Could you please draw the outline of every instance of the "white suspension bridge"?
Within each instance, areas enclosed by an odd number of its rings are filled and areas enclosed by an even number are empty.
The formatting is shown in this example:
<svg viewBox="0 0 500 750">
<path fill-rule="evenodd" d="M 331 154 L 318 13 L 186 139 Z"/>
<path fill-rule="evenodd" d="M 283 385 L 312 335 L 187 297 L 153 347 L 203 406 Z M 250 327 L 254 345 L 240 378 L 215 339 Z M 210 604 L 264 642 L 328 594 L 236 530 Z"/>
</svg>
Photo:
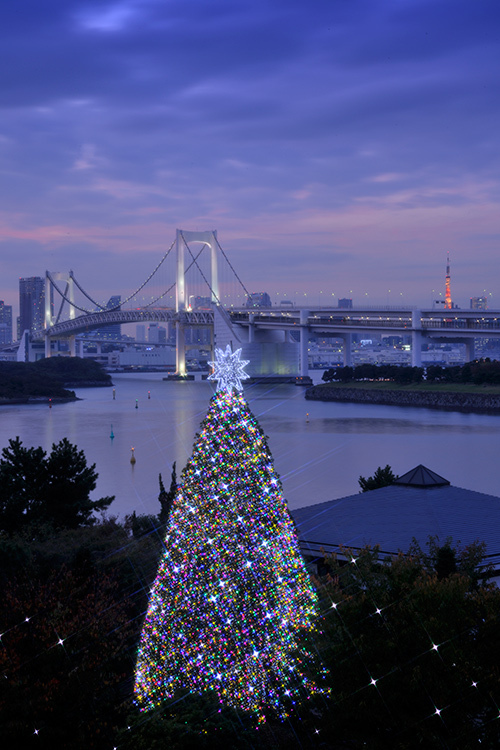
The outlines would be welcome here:
<svg viewBox="0 0 500 750">
<path fill-rule="evenodd" d="M 229 343 L 235 348 L 243 348 L 243 357 L 252 361 L 248 371 L 253 375 L 275 375 L 306 376 L 308 371 L 308 341 L 310 333 L 330 335 L 343 340 L 343 364 L 351 364 L 351 334 L 364 332 L 412 336 L 412 365 L 421 366 L 421 346 L 425 339 L 440 343 L 462 343 L 466 345 L 466 360 L 474 359 L 474 339 L 482 337 L 495 338 L 500 337 L 500 311 L 485 311 L 452 309 L 374 308 L 341 309 L 336 307 L 298 307 L 255 309 L 243 305 L 236 307 L 223 305 L 219 275 L 222 264 L 246 301 L 252 298 L 218 241 L 216 231 L 193 231 L 177 230 L 175 239 L 151 273 L 132 293 L 111 307 L 100 304 L 83 288 L 72 272 L 46 272 L 44 328 L 31 336 L 45 343 L 45 356 L 51 356 L 52 342 L 61 339 L 69 339 L 70 355 L 75 355 L 78 336 L 109 325 L 151 321 L 167 323 L 176 328 L 176 372 L 182 376 L 186 374 L 186 330 L 193 327 L 209 329 L 212 355 L 214 346 L 223 348 Z M 160 288 L 147 304 L 131 304 L 131 309 L 125 309 L 126 304 L 136 302 L 139 294 L 158 277 L 167 260 L 173 257 L 175 264 L 174 280 Z M 198 309 L 191 304 L 194 295 L 187 293 L 194 272 L 205 291 L 205 304 Z M 56 294 L 60 300 L 57 314 L 54 314 Z M 201 248 L 194 253 L 191 246 L 201 244 Z M 76 289 L 84 301 L 76 301 Z M 175 303 L 165 304 L 175 296 Z M 207 250 L 209 255 L 208 268 L 206 262 Z"/>
</svg>

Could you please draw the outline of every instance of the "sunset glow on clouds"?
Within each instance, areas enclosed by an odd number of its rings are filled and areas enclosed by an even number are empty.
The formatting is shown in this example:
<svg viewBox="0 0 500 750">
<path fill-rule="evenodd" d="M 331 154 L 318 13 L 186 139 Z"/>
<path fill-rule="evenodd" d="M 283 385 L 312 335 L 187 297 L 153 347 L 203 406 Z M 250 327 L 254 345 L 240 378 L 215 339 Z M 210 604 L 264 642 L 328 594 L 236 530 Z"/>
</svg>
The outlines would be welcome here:
<svg viewBox="0 0 500 750">
<path fill-rule="evenodd" d="M 500 9 L 497 0 L 257 0 L 234 3 L 224 0 L 89 2 L 81 0 L 18 0 L 0 7 L 1 63 L 0 70 L 0 202 L 1 300 L 17 305 L 17 277 L 72 268 L 79 278 L 99 278 L 99 294 L 125 293 L 150 272 L 175 236 L 175 229 L 217 229 L 219 240 L 248 288 L 275 292 L 353 296 L 355 301 L 387 302 L 389 288 L 408 304 L 428 305 L 433 291 L 442 288 L 447 251 L 451 251 L 453 299 L 462 306 L 487 289 L 492 307 L 500 307 L 500 190 L 498 140 L 499 125 Z"/>
</svg>

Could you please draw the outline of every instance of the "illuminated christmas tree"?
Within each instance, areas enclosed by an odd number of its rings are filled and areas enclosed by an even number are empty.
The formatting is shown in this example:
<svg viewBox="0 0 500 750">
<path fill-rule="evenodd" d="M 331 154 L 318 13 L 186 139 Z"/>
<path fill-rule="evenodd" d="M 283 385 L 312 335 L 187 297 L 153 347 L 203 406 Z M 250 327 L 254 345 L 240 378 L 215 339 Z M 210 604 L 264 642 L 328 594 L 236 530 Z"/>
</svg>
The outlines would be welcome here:
<svg viewBox="0 0 500 750">
<path fill-rule="evenodd" d="M 265 436 L 240 392 L 246 362 L 240 360 L 240 350 L 232 354 L 228 346 L 225 352 L 217 349 L 212 379 L 218 380 L 218 388 L 197 436 L 192 455 L 181 476 L 166 535 L 165 550 L 152 591 L 141 639 L 136 671 L 135 692 L 137 702 L 144 711 L 155 708 L 182 687 L 194 692 L 215 691 L 222 703 L 254 713 L 261 722 L 268 715 L 287 716 L 291 705 L 322 689 L 306 677 L 310 655 L 301 645 L 303 633 L 311 633 L 316 610 L 316 595 L 310 583 Z"/>
</svg>

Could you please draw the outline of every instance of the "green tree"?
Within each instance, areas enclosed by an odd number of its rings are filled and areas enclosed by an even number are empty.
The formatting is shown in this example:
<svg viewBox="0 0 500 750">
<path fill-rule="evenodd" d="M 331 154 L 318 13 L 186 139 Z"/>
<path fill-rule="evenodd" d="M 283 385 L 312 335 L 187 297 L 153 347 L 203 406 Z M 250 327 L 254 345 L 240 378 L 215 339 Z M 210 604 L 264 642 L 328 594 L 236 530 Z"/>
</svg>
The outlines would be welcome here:
<svg viewBox="0 0 500 750">
<path fill-rule="evenodd" d="M 88 466 L 84 452 L 69 442 L 66 437 L 57 444 L 53 444 L 51 452 L 46 461 L 46 466 L 48 478 L 45 497 L 43 497 L 40 512 L 40 519 L 49 521 L 60 527 L 73 528 L 84 525 L 89 525 L 95 522 L 94 512 L 105 511 L 113 501 L 115 496 L 108 496 L 95 500 L 90 500 L 90 494 L 96 487 L 98 475 L 95 469 L 95 464 Z"/>
<path fill-rule="evenodd" d="M 335 373 L 335 369 L 331 368 L 329 369 L 324 371 L 322 376 L 322 380 L 327 383 L 332 382 L 335 378 L 336 377 Z"/>
<path fill-rule="evenodd" d="M 354 370 L 354 380 L 377 380 L 379 375 L 378 367 L 374 364 L 370 363 L 365 363 L 356 366 Z"/>
<path fill-rule="evenodd" d="M 498 747 L 500 742 L 498 707 L 500 699 L 500 640 L 497 635 L 500 607 L 500 590 L 493 584 L 477 586 L 477 579 L 464 571 L 471 558 L 480 559 L 484 548 L 479 545 L 465 553 L 466 567 L 453 572 L 450 565 L 443 576 L 414 556 L 401 554 L 381 560 L 377 548 L 366 548 L 356 554 L 347 549 L 327 561 L 330 571 L 320 587 L 323 612 L 321 632 L 317 645 L 323 662 L 330 668 L 331 706 L 323 711 L 321 734 L 350 742 L 349 747 L 370 750 L 437 748 L 464 750 L 474 747 Z M 440 564 L 433 551 L 428 558 Z"/>
<path fill-rule="evenodd" d="M 0 527 L 9 532 L 19 529 L 25 522 L 33 519 L 36 515 L 38 503 L 46 491 L 47 475 L 45 459 L 46 455 L 42 448 L 27 448 L 22 445 L 21 440 L 17 437 L 8 441 L 9 445 L 2 450 L 2 457 L 0 461 Z"/>
<path fill-rule="evenodd" d="M 423 367 L 401 366 L 396 368 L 395 375 L 395 380 L 398 384 L 402 385 L 421 382 L 423 379 L 424 371 Z"/>
<path fill-rule="evenodd" d="M 95 489 L 98 476 L 94 465 L 88 466 L 84 453 L 64 438 L 57 444 L 53 444 L 51 453 L 47 456 L 41 448 L 25 448 L 17 436 L 2 452 L 0 463 L 0 527 L 9 532 L 17 531 L 27 523 L 47 523 L 57 527 L 74 528 L 95 523 L 94 512 L 108 509 L 114 497 L 104 497 L 98 500 L 91 500 L 90 493 Z"/>
<path fill-rule="evenodd" d="M 159 480 L 160 490 L 158 499 L 161 507 L 159 519 L 162 524 L 166 524 L 168 520 L 177 490 L 176 462 L 174 462 L 172 467 L 171 480 L 169 491 L 167 492 L 164 486 L 161 473 L 159 475 Z"/>
<path fill-rule="evenodd" d="M 372 477 L 365 478 L 362 476 L 359 477 L 358 482 L 362 493 L 390 485 L 399 477 L 394 474 L 390 466 L 386 465 L 384 468 L 378 467 Z"/>
<path fill-rule="evenodd" d="M 443 368 L 438 365 L 429 365 L 426 370 L 426 380 L 429 382 L 435 382 L 440 381 L 443 377 Z"/>
<path fill-rule="evenodd" d="M 350 366 L 343 366 L 345 367 L 340 367 L 335 370 L 335 378 L 344 382 L 348 382 L 352 380 L 354 376 L 354 368 Z"/>
</svg>

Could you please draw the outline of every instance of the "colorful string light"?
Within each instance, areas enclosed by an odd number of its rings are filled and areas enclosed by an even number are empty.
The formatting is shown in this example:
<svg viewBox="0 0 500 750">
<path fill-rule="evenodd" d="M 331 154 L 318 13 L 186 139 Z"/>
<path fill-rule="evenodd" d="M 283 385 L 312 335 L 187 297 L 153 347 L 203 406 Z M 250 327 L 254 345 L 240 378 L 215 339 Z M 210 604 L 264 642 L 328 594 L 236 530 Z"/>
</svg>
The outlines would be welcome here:
<svg viewBox="0 0 500 750">
<path fill-rule="evenodd" d="M 150 599 L 138 653 L 135 686 L 136 703 L 144 710 L 154 709 L 181 687 L 199 693 L 209 690 L 216 691 L 222 703 L 254 713 L 261 722 L 271 713 L 284 719 L 294 703 L 322 689 L 307 677 L 310 655 L 299 644 L 299 633 L 312 631 L 318 601 L 306 570 L 266 438 L 242 395 L 226 387 L 214 395 L 189 461 L 182 474 L 165 540 L 165 550 Z"/>
</svg>

